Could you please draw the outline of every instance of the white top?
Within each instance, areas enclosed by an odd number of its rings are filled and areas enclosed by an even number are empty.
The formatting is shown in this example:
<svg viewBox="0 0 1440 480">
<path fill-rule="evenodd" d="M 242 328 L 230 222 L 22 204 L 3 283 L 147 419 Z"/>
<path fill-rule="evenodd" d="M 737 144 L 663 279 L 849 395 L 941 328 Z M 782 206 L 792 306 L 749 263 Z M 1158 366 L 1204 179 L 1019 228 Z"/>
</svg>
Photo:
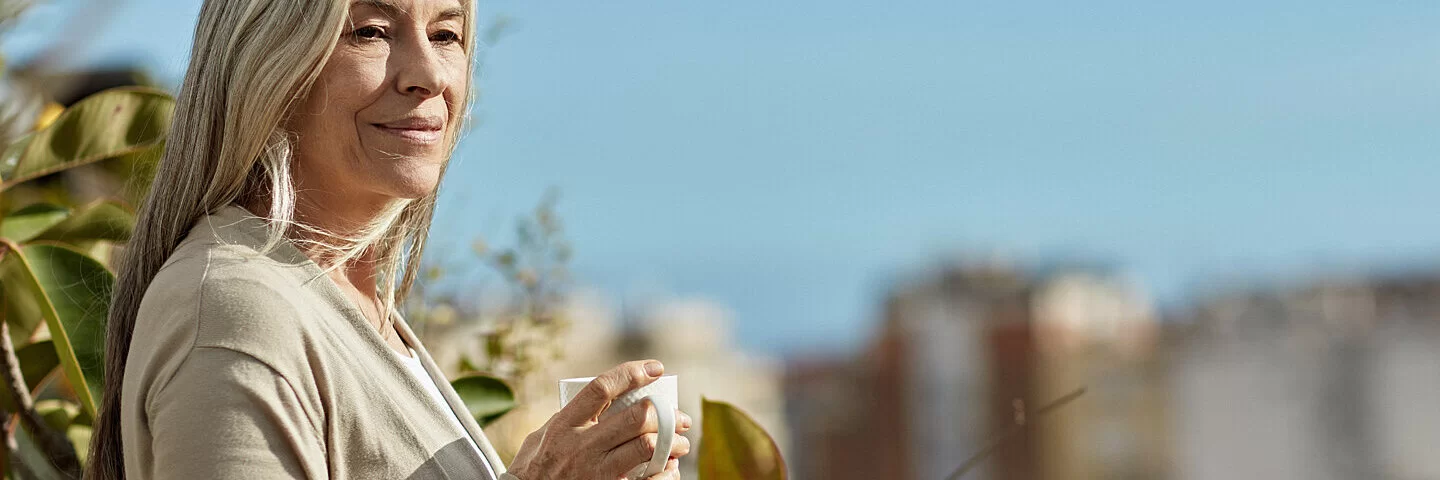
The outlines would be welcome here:
<svg viewBox="0 0 1440 480">
<path fill-rule="evenodd" d="M 437 406 L 444 412 L 452 412 L 443 395 L 420 361 L 414 349 L 406 347 L 411 355 L 407 357 L 399 352 L 394 352 L 406 366 L 411 375 L 417 379 L 427 391 Z M 487 459 L 467 433 L 455 415 L 446 415 L 455 432 L 459 432 L 482 459 Z M 498 478 L 487 460 L 483 461 L 492 478 Z"/>
</svg>

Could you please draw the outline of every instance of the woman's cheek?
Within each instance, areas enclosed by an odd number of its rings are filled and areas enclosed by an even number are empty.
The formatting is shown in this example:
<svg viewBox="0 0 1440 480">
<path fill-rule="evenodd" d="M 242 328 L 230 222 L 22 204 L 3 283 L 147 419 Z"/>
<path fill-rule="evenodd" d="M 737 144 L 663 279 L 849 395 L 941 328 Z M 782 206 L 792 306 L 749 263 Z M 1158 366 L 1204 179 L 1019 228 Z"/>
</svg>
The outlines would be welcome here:
<svg viewBox="0 0 1440 480">
<path fill-rule="evenodd" d="M 462 68 L 450 73 L 452 80 L 448 84 L 453 86 L 448 88 L 445 94 L 446 105 L 449 110 L 447 113 L 453 116 L 462 110 L 464 107 L 463 103 L 467 97 L 469 86 L 468 81 L 469 79 L 467 70 Z"/>
<path fill-rule="evenodd" d="M 331 87 L 332 91 L 346 95 L 368 96 L 376 93 L 383 85 L 387 67 L 387 56 L 374 52 L 352 51 L 337 51 L 332 56 L 321 75 Z"/>
</svg>

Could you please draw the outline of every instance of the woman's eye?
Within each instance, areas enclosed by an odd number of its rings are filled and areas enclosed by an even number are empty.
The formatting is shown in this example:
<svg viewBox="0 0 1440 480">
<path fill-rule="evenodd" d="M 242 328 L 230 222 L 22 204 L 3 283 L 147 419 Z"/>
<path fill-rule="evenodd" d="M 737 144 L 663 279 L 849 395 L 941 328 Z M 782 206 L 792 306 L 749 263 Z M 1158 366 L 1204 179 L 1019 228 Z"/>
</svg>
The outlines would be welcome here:
<svg viewBox="0 0 1440 480">
<path fill-rule="evenodd" d="M 436 33 L 431 36 L 431 41 L 445 44 L 458 43 L 460 39 L 458 35 L 454 32 L 446 30 L 448 31 L 441 31 Z"/>
<path fill-rule="evenodd" d="M 373 26 L 366 26 L 355 30 L 353 34 L 355 37 L 363 39 L 375 39 L 384 37 L 384 30 L 379 27 Z"/>
</svg>

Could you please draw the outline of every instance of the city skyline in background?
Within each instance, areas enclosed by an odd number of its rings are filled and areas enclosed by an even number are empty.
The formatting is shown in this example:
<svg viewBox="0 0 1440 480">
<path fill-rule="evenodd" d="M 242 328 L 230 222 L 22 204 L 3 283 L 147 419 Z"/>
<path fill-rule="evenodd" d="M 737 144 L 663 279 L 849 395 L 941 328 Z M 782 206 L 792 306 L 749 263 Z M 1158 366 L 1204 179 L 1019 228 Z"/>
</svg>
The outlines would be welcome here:
<svg viewBox="0 0 1440 480">
<path fill-rule="evenodd" d="M 855 348 L 873 334 L 888 284 L 954 255 L 1000 256 L 1027 265 L 1074 261 L 1114 268 L 1167 306 L 1233 283 L 1280 281 L 1301 274 L 1437 265 L 1440 225 L 1429 213 L 1440 200 L 1436 106 L 1440 108 L 1440 5 L 1281 1 L 1260 5 L 1229 1 L 1187 7 L 1115 2 L 924 3 L 793 2 L 785 5 L 658 5 L 635 2 L 571 5 L 507 0 L 481 3 L 483 17 L 508 16 L 514 28 L 486 52 L 474 129 L 455 156 L 436 218 L 431 251 L 463 258 L 474 236 L 505 244 L 512 217 L 526 213 L 551 186 L 561 190 L 560 213 L 576 246 L 578 280 L 623 298 L 702 295 L 733 310 L 738 343 L 774 354 Z M 136 63 L 172 87 L 182 74 L 199 1 L 132 0 L 119 4 L 73 67 Z M 87 2 L 59 0 L 38 9 L 4 44 L 11 62 L 46 36 L 62 35 L 64 14 Z"/>
</svg>

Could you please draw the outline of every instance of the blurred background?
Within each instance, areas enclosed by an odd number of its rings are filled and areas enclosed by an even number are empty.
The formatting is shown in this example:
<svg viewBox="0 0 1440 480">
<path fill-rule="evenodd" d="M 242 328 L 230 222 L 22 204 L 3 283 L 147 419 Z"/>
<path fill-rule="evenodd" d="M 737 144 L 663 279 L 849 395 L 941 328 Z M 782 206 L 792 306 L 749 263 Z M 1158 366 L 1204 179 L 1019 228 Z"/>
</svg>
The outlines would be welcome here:
<svg viewBox="0 0 1440 480">
<path fill-rule="evenodd" d="M 701 395 L 748 410 L 779 442 L 794 479 L 944 479 L 979 451 L 989 454 L 965 479 L 1438 479 L 1440 473 L 1440 219 L 1432 213 L 1440 202 L 1440 2 L 1276 1 L 1265 2 L 1016 1 L 560 2 L 481 1 L 482 48 L 474 121 L 442 188 L 423 285 L 406 312 L 438 359 L 455 368 L 495 372 L 515 384 L 525 405 L 489 429 L 507 453 L 556 409 L 555 379 L 595 374 L 626 358 L 659 357 L 681 380 L 684 409 L 698 413 Z M 34 88 L 85 90 L 138 82 L 174 90 L 184 72 L 199 0 L 50 0 L 37 2 L 0 42 L 7 68 Z M 1081 388 L 1085 394 L 1045 413 L 1040 408 Z"/>
</svg>

